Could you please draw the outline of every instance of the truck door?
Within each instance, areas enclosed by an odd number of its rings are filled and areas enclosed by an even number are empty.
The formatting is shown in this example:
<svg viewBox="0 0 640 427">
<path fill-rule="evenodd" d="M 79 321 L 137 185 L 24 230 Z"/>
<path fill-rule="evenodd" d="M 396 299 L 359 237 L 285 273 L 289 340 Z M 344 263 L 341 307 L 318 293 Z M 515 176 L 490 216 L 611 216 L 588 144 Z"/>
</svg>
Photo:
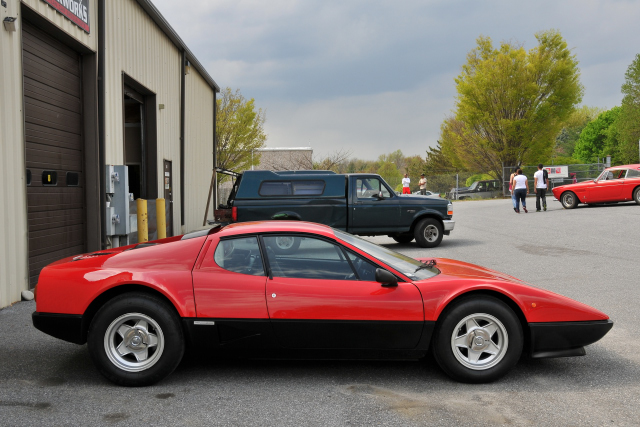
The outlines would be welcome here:
<svg viewBox="0 0 640 427">
<path fill-rule="evenodd" d="M 385 182 L 378 177 L 374 176 L 350 176 L 350 189 L 349 194 L 350 198 L 348 231 L 354 233 L 366 234 L 368 232 L 375 234 L 382 230 L 389 232 L 399 231 L 400 213 L 400 201 L 398 196 L 387 186 Z"/>
</svg>

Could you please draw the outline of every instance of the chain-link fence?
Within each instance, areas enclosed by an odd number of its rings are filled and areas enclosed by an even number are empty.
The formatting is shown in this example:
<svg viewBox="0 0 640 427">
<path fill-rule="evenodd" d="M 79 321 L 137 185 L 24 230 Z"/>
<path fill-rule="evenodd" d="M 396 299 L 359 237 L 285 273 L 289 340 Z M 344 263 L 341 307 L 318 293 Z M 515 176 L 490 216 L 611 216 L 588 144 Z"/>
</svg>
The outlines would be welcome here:
<svg viewBox="0 0 640 427">
<path fill-rule="evenodd" d="M 598 177 L 601 172 L 607 167 L 605 163 L 595 163 L 593 164 L 574 164 L 561 166 L 557 165 L 545 165 L 545 167 L 558 168 L 567 168 L 566 176 L 553 177 L 553 175 L 549 177 L 550 190 L 557 186 L 592 180 Z M 506 197 L 510 196 L 509 189 L 509 180 L 512 173 L 516 170 L 516 166 L 503 167 L 503 195 Z M 519 166 L 523 173 L 528 178 L 530 191 L 535 193 L 533 174 L 538 170 L 537 165 L 532 166 Z"/>
<path fill-rule="evenodd" d="M 457 174 L 451 174 L 431 175 L 426 177 L 427 181 L 427 185 L 426 186 L 427 190 L 437 193 L 444 197 L 455 198 L 454 195 L 461 189 L 466 188 L 466 180 L 472 176 L 477 174 L 477 172 L 461 172 Z"/>
</svg>

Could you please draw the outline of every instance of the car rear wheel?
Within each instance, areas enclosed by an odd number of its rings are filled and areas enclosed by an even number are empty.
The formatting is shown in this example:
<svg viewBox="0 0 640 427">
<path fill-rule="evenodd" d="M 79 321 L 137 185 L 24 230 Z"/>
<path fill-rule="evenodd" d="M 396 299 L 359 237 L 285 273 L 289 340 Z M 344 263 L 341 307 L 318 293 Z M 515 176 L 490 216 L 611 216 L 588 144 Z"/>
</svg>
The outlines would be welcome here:
<svg viewBox="0 0 640 427">
<path fill-rule="evenodd" d="M 170 306 L 159 298 L 141 293 L 128 293 L 119 296 L 106 303 L 98 312 L 91 323 L 88 338 L 89 353 L 100 373 L 116 384 L 127 386 L 145 386 L 153 384 L 168 376 L 180 363 L 185 347 L 183 334 L 178 317 Z"/>
<path fill-rule="evenodd" d="M 414 233 L 415 239 L 419 246 L 426 248 L 436 247 L 441 243 L 443 236 L 443 228 L 440 222 L 432 218 L 427 218 L 420 221 L 415 228 Z"/>
<path fill-rule="evenodd" d="M 638 204 L 640 204 L 640 187 L 638 187 L 634 190 L 633 195 L 634 201 Z"/>
<path fill-rule="evenodd" d="M 298 250 L 301 242 L 301 238 L 292 236 L 279 236 L 275 238 L 275 245 L 274 249 L 277 253 L 284 254 L 291 254 Z"/>
<path fill-rule="evenodd" d="M 569 191 L 562 194 L 560 199 L 561 203 L 565 209 L 572 209 L 576 207 L 578 203 L 578 199 L 575 193 Z"/>
<path fill-rule="evenodd" d="M 409 242 L 413 241 L 414 237 L 412 234 L 408 233 L 406 234 L 402 234 L 391 237 L 398 243 L 403 244 L 411 243 Z"/>
<path fill-rule="evenodd" d="M 446 311 L 438 325 L 433 341 L 433 353 L 438 363 L 447 374 L 458 381 L 469 383 L 481 383 L 494 381 L 505 375 L 516 363 L 521 355 L 523 344 L 523 334 L 521 325 L 515 313 L 505 304 L 499 300 L 488 296 L 465 298 Z"/>
</svg>

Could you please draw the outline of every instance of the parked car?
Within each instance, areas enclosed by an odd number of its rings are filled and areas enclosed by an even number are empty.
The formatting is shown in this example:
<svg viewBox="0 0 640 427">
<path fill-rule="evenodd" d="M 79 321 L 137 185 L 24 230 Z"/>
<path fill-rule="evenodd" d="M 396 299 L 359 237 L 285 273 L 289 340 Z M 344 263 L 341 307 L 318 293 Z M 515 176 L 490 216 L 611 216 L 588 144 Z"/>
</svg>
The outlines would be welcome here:
<svg viewBox="0 0 640 427">
<path fill-rule="evenodd" d="M 499 197 L 501 194 L 500 180 L 485 180 L 483 181 L 476 181 L 469 187 L 456 188 L 452 188 L 448 196 L 449 199 L 456 200 L 490 198 Z"/>
<path fill-rule="evenodd" d="M 424 195 L 427 196 L 433 196 L 440 197 L 439 193 L 427 190 L 426 191 Z M 418 190 L 413 192 L 414 195 L 422 195 L 420 190 Z"/>
<path fill-rule="evenodd" d="M 374 174 L 337 174 L 331 171 L 246 171 L 237 178 L 226 205 L 214 213 L 218 221 L 240 222 L 273 219 L 293 219 L 320 223 L 358 235 L 387 235 L 400 243 L 408 243 L 415 239 L 419 246 L 429 248 L 438 246 L 445 235 L 449 235 L 455 225 L 452 205 L 448 200 L 411 195 L 397 195 L 380 175 Z M 296 246 L 280 248 L 295 251 Z"/>
<path fill-rule="evenodd" d="M 529 285 L 511 276 L 461 261 L 436 258 L 413 259 L 329 226 L 299 221 L 264 221 L 233 224 L 187 235 L 76 256 L 58 261 L 42 269 L 36 289 L 36 310 L 32 316 L 34 327 L 50 335 L 77 344 L 87 343 L 90 355 L 100 373 L 118 385 L 145 386 L 162 380 L 179 365 L 186 347 L 202 349 L 212 355 L 237 355 L 247 357 L 420 359 L 433 347 L 436 361 L 455 380 L 476 383 L 496 380 L 511 370 L 525 348 L 533 358 L 584 356 L 584 347 L 602 338 L 614 324 L 606 314 L 568 298 Z M 277 238 L 301 239 L 297 252 L 287 255 L 277 251 Z"/>
<path fill-rule="evenodd" d="M 561 203 L 564 208 L 571 209 L 577 207 L 579 203 L 584 203 L 589 204 L 615 202 L 634 201 L 640 205 L 640 164 L 633 164 L 606 168 L 594 181 L 588 181 L 555 187 L 552 190 L 553 194 Z"/>
</svg>

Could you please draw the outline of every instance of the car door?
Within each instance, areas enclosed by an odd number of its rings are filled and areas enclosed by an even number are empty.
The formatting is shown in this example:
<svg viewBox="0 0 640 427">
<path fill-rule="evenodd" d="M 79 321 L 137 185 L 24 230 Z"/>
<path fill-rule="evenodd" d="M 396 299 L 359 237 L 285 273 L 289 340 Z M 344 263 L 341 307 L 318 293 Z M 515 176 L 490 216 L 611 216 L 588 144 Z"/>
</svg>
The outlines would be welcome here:
<svg viewBox="0 0 640 427">
<path fill-rule="evenodd" d="M 271 274 L 267 282 L 267 304 L 274 333 L 279 343 L 284 347 L 292 348 L 375 349 L 406 349 L 415 348 L 420 338 L 424 321 L 424 314 L 421 296 L 416 286 L 408 282 L 401 282 L 395 287 L 384 287 L 374 279 L 376 265 L 358 255 L 348 252 L 333 242 L 314 237 L 304 237 L 296 254 L 279 254 L 276 245 L 277 235 L 264 235 L 262 239 Z M 356 264 L 361 266 L 360 270 L 353 270 Z"/>
<path fill-rule="evenodd" d="M 351 205 L 349 209 L 349 232 L 356 233 L 376 232 L 380 230 L 387 232 L 397 231 L 400 219 L 400 202 L 399 197 L 384 184 L 378 177 L 355 176 L 350 179 L 351 192 Z M 383 197 L 379 197 L 381 193 Z"/>
<path fill-rule="evenodd" d="M 619 170 L 610 171 L 593 184 L 595 185 L 588 188 L 588 192 L 587 203 L 594 203 L 620 200 L 622 192 L 624 181 L 623 171 Z"/>
<path fill-rule="evenodd" d="M 196 265 L 192 273 L 194 294 L 199 328 L 208 330 L 204 337 L 212 343 L 230 346 L 247 347 L 255 346 L 257 341 L 271 337 L 271 328 L 265 298 L 266 274 L 257 236 L 246 236 L 222 240 L 214 236 L 210 236 L 203 250 L 205 254 L 201 259 L 200 265 Z"/>
</svg>

